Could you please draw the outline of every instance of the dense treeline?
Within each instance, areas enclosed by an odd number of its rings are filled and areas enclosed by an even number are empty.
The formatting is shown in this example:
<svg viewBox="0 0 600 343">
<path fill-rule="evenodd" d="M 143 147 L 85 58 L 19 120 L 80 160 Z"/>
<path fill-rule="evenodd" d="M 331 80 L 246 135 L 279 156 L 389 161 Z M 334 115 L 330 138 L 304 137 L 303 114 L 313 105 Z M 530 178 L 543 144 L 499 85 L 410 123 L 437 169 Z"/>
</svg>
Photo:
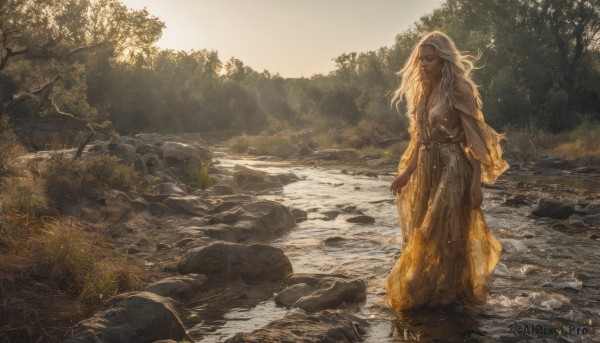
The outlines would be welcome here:
<svg viewBox="0 0 600 343">
<path fill-rule="evenodd" d="M 335 69 L 327 75 L 315 75 L 309 78 L 286 79 L 266 71 L 255 71 L 236 58 L 221 62 L 216 51 L 159 51 L 154 44 L 160 37 L 164 24 L 145 10 L 130 10 L 117 0 L 3 0 L 0 4 L 0 95 L 2 99 L 2 117 L 19 129 L 19 122 L 56 113 L 69 113 L 88 122 L 99 122 L 110 119 L 119 132 L 128 134 L 144 131 L 171 132 L 217 132 L 223 137 L 244 133 L 275 132 L 282 129 L 321 127 L 340 128 L 369 123 L 394 133 L 402 132 L 406 121 L 390 105 L 390 93 L 398 85 L 397 72 L 422 34 L 434 30 L 444 31 L 454 38 L 461 50 L 481 57 L 474 78 L 484 99 L 484 110 L 492 125 L 499 128 L 518 127 L 534 132 L 540 130 L 556 132 L 573 128 L 585 121 L 600 121 L 600 0 L 448 0 L 434 12 L 424 16 L 409 29 L 399 34 L 392 46 L 373 51 L 343 54 L 335 58 Z"/>
</svg>

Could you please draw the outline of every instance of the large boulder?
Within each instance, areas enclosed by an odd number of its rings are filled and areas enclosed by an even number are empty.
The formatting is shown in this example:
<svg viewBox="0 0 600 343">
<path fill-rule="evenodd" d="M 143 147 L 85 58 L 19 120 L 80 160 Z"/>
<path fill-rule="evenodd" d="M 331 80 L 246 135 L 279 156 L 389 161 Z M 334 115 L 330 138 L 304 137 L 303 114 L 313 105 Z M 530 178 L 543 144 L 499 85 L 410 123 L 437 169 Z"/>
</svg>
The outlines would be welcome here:
<svg viewBox="0 0 600 343">
<path fill-rule="evenodd" d="M 292 173 L 279 173 L 281 174 L 276 174 L 275 176 L 279 181 L 282 185 L 286 185 L 300 180 L 300 178 L 296 175 Z"/>
<path fill-rule="evenodd" d="M 165 195 L 179 195 L 183 196 L 187 195 L 187 192 L 177 185 L 171 182 L 167 182 L 165 183 L 157 184 L 156 187 L 158 194 Z"/>
<path fill-rule="evenodd" d="M 161 144 L 165 141 L 165 137 L 159 134 L 155 133 L 141 133 L 134 135 L 134 138 L 142 142 L 154 144 Z"/>
<path fill-rule="evenodd" d="M 347 222 L 351 223 L 370 224 L 374 223 L 375 222 L 375 218 L 372 217 L 367 215 L 358 215 L 360 216 L 356 216 L 346 219 Z"/>
<path fill-rule="evenodd" d="M 265 172 L 256 170 L 240 165 L 236 165 L 234 168 L 233 179 L 236 185 L 241 189 L 249 191 L 260 191 L 270 189 L 282 190 L 283 188 L 282 183 L 279 178 L 279 177 L 271 175 Z"/>
<path fill-rule="evenodd" d="M 137 148 L 137 152 L 141 155 L 149 154 L 153 154 L 161 158 L 162 160 L 163 155 L 163 151 L 161 146 L 157 145 L 144 143 L 140 143 Z"/>
<path fill-rule="evenodd" d="M 103 342 L 111 343 L 130 342 L 148 342 L 171 339 L 176 340 L 190 339 L 184 328 L 180 318 L 170 299 L 148 292 L 133 292 L 119 295 L 114 297 L 107 302 L 105 309 L 98 312 L 92 317 L 79 323 L 73 330 L 64 343 Z"/>
<path fill-rule="evenodd" d="M 105 155 L 115 156 L 122 163 L 129 166 L 133 166 L 135 162 L 138 157 L 135 147 L 129 144 L 116 140 L 111 142 L 105 141 L 96 141 L 89 145 L 89 148 L 87 149 L 87 153 L 92 156 Z"/>
<path fill-rule="evenodd" d="M 298 307 L 303 309 L 308 312 L 316 312 L 325 309 L 330 309 L 335 308 L 343 304 L 355 303 L 365 301 L 366 297 L 366 284 L 363 280 L 357 279 L 341 274 L 292 274 L 286 278 L 285 283 L 290 286 L 275 296 L 276 304 L 292 307 Z"/>
<path fill-rule="evenodd" d="M 207 275 L 210 279 L 219 281 L 241 279 L 248 283 L 258 283 L 264 281 L 277 282 L 293 272 L 292 265 L 281 249 L 262 244 L 246 245 L 217 242 L 204 247 L 193 248 L 178 262 L 178 269 L 181 274 L 197 273 Z"/>
<path fill-rule="evenodd" d="M 124 164 L 129 166 L 133 166 L 135 161 L 137 157 L 137 153 L 135 147 L 129 144 L 121 142 L 110 142 L 108 145 L 108 154 L 111 156 L 116 156 Z"/>
<path fill-rule="evenodd" d="M 168 277 L 145 287 L 145 291 L 150 292 L 165 297 L 167 297 L 179 300 L 184 300 L 191 297 L 196 293 L 201 291 L 207 280 L 207 276 L 200 274 L 188 274 L 188 275 Z"/>
<path fill-rule="evenodd" d="M 205 148 L 197 147 L 182 143 L 176 142 L 165 142 L 162 148 L 164 161 L 167 166 L 184 167 L 189 163 L 196 163 L 201 160 L 210 165 L 212 159 L 211 152 Z"/>
<path fill-rule="evenodd" d="M 237 222 L 245 213 L 240 206 L 236 206 L 230 209 L 217 213 L 210 221 L 217 224 L 229 224 Z"/>
<path fill-rule="evenodd" d="M 208 213 L 211 206 L 212 205 L 200 197 L 199 196 L 188 196 L 172 196 L 165 199 L 162 203 L 174 212 L 179 214 L 193 216 L 202 216 Z"/>
<path fill-rule="evenodd" d="M 142 144 L 142 142 L 137 139 L 127 136 L 121 136 L 120 139 L 121 142 L 132 146 L 137 150 L 140 144 Z"/>
<path fill-rule="evenodd" d="M 535 207 L 531 213 L 536 216 L 541 217 L 547 217 L 555 219 L 563 219 L 567 218 L 575 212 L 575 208 L 574 204 L 569 203 L 557 200 L 544 198 L 540 198 L 537 202 Z"/>
<path fill-rule="evenodd" d="M 227 343 L 247 343 L 280 342 L 289 343 L 302 342 L 306 343 L 311 342 L 358 342 L 364 340 L 360 337 L 365 333 L 364 329 L 369 323 L 350 314 L 341 312 L 324 311 L 316 314 L 290 313 L 283 318 L 270 323 L 264 327 L 249 333 L 239 333 L 225 341 Z"/>
<path fill-rule="evenodd" d="M 263 236 L 273 237 L 284 233 L 295 226 L 295 218 L 289 210 L 288 208 L 274 201 L 266 200 L 258 200 L 243 205 L 242 209 L 245 213 L 241 218 L 242 222 L 245 223 L 250 224 L 249 228 L 257 233 L 258 236 Z M 236 224 L 240 227 L 240 222 Z"/>
<path fill-rule="evenodd" d="M 243 241 L 248 239 L 261 240 L 270 239 L 279 236 L 288 231 L 296 225 L 296 220 L 294 216 L 288 208 L 276 202 L 267 200 L 258 200 L 234 207 L 213 216 L 211 220 L 212 224 L 227 224 L 231 226 L 222 226 L 220 229 L 230 231 L 226 236 L 233 235 L 237 241 Z M 211 237 L 217 238 L 217 237 L 208 232 Z"/>
</svg>

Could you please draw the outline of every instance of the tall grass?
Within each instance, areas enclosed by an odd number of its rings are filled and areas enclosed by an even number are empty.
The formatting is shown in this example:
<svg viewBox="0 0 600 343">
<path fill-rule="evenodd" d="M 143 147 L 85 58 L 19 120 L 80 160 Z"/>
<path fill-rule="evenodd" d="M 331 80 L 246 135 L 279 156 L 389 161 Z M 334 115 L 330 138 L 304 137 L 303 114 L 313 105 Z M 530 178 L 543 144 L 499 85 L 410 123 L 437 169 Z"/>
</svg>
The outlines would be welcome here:
<svg viewBox="0 0 600 343">
<path fill-rule="evenodd" d="M 15 212 L 34 215 L 44 212 L 48 209 L 48 204 L 47 199 L 44 193 L 44 189 L 42 180 L 23 177 L 5 177 L 0 184 L 0 213 L 5 214 Z"/>
<path fill-rule="evenodd" d="M 0 316 L 0 341 L 13 342 L 41 341 L 46 342 L 62 341 L 66 330 L 77 322 L 89 316 L 92 309 L 96 308 L 111 297 L 124 291 L 135 290 L 141 287 L 142 274 L 141 269 L 126 261 L 126 257 L 113 255 L 113 251 L 106 243 L 106 238 L 100 235 L 88 232 L 82 227 L 72 222 L 60 219 L 50 219 L 15 212 L 0 214 Z"/>
<path fill-rule="evenodd" d="M 44 261 L 39 264 L 57 284 L 61 288 L 65 291 L 77 294 L 84 302 L 99 303 L 121 292 L 139 288 L 141 284 L 140 270 L 132 265 L 128 264 L 124 256 L 114 256 L 110 254 L 111 249 L 105 246 L 104 239 L 99 235 L 86 232 L 72 223 L 67 223 L 63 221 L 55 221 L 44 224 L 43 235 L 35 237 L 36 253 L 38 261 Z"/>
<path fill-rule="evenodd" d="M 600 123 L 590 124 L 592 123 L 585 123 L 574 130 L 563 135 L 562 139 L 559 140 L 559 144 L 554 149 L 555 151 L 563 155 L 567 158 L 576 162 L 581 165 L 586 165 L 593 164 L 600 165 Z"/>
<path fill-rule="evenodd" d="M 189 186 L 194 188 L 205 189 L 212 186 L 213 182 L 211 178 L 210 179 L 208 164 L 202 159 L 197 160 L 192 160 L 185 163 L 182 170 L 181 180 Z"/>
<path fill-rule="evenodd" d="M 24 147 L 19 143 L 17 137 L 11 129 L 9 120 L 7 116 L 5 115 L 0 116 L 0 177 L 7 175 L 15 174 L 17 171 L 13 162 L 16 157 L 26 152 Z"/>
<path fill-rule="evenodd" d="M 231 138 L 228 142 L 228 145 L 231 150 L 236 153 L 247 153 L 251 148 L 251 153 L 255 155 L 266 155 L 275 156 L 283 158 L 286 158 L 294 154 L 298 151 L 298 147 L 290 137 L 285 137 L 266 135 L 257 135 L 253 136 L 245 135 Z"/>
<path fill-rule="evenodd" d="M 65 208 L 85 198 L 91 199 L 100 197 L 102 191 L 109 188 L 127 191 L 138 187 L 140 180 L 137 174 L 132 167 L 120 164 L 115 156 L 96 156 L 89 159 L 79 160 L 73 160 L 62 155 L 56 155 L 48 161 L 42 175 L 46 181 L 46 192 L 53 204 L 60 208 Z"/>
<path fill-rule="evenodd" d="M 504 144 L 505 156 L 525 160 L 534 160 L 546 154 L 557 154 L 562 155 L 567 159 L 579 165 L 600 164 L 600 123 L 593 123 L 585 122 L 572 131 L 555 134 L 541 131 L 534 134 L 529 133 L 522 129 L 507 129 L 507 140 Z"/>
<path fill-rule="evenodd" d="M 66 330 L 75 323 L 90 315 L 90 311 L 111 297 L 121 292 L 140 288 L 142 281 L 142 271 L 129 262 L 124 254 L 119 255 L 108 244 L 108 238 L 102 234 L 94 233 L 75 220 L 52 216 L 57 212 L 49 212 L 50 204 L 76 205 L 85 197 L 96 196 L 107 188 L 126 190 L 137 188 L 137 175 L 132 168 L 121 165 L 112 157 L 96 157 L 91 159 L 74 161 L 64 155 L 56 155 L 50 161 L 0 175 L 0 277 L 0 342 L 62 341 Z"/>
</svg>

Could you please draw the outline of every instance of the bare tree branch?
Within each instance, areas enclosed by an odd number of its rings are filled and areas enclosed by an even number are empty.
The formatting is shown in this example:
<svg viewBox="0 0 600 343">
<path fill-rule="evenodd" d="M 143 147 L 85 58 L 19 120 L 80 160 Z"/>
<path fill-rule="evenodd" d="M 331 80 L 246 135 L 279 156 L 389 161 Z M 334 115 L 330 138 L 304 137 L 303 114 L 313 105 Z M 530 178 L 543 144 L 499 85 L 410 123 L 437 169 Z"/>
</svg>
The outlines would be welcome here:
<svg viewBox="0 0 600 343">
<path fill-rule="evenodd" d="M 61 78 L 60 73 L 54 77 L 54 79 L 34 89 L 14 94 L 12 100 L 11 100 L 4 104 L 3 109 L 5 110 L 10 108 L 14 106 L 20 102 L 26 99 L 31 99 L 38 102 L 38 107 L 36 111 L 36 114 L 44 103 L 45 103 L 49 96 L 55 83 Z M 41 94 L 41 98 L 37 95 Z"/>
<path fill-rule="evenodd" d="M 66 54 L 66 58 L 76 54 L 88 51 L 88 50 L 92 50 L 101 46 L 105 45 L 109 43 L 109 41 L 103 41 L 101 42 L 100 42 L 85 46 L 76 48 L 70 51 L 70 52 Z"/>
<path fill-rule="evenodd" d="M 5 66 L 9 58 L 12 57 L 23 54 L 30 52 L 28 48 L 22 49 L 23 50 L 14 51 L 10 48 L 6 47 L 6 42 L 8 38 L 8 34 L 12 32 L 8 31 L 7 31 L 3 29 L 0 29 L 2 39 L 1 44 L 3 48 L 6 52 L 5 56 L 0 58 L 0 70 L 2 70 Z"/>
<path fill-rule="evenodd" d="M 73 160 L 75 160 L 80 157 L 85 147 L 90 141 L 95 134 L 95 131 L 88 125 L 87 127 L 89 131 L 88 130 L 88 134 L 86 138 L 80 145 L 76 153 L 73 158 Z"/>
</svg>

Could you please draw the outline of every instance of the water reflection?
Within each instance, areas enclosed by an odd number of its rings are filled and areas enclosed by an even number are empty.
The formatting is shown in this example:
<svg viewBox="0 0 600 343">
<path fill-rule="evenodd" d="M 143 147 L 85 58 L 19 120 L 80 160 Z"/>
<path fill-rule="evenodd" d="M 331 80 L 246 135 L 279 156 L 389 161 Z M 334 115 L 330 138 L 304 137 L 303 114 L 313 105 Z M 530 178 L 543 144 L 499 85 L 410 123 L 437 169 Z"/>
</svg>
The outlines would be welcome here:
<svg viewBox="0 0 600 343">
<path fill-rule="evenodd" d="M 466 308 L 453 306 L 446 306 L 448 307 L 434 309 L 426 308 L 396 314 L 395 319 L 392 320 L 392 329 L 391 336 L 393 342 L 451 342 L 458 341 L 463 342 L 468 341 L 474 336 L 482 336 L 486 334 L 480 329 L 480 324 L 474 312 Z"/>
<path fill-rule="evenodd" d="M 275 174 L 292 172 L 300 177 L 299 181 L 285 186 L 283 192 L 273 195 L 260 195 L 261 198 L 278 201 L 289 207 L 314 212 L 308 220 L 301 222 L 290 232 L 268 243 L 284 250 L 297 273 L 343 273 L 367 281 L 367 300 L 357 312 L 370 323 L 364 338 L 364 343 L 397 342 L 513 342 L 519 341 L 554 342 L 555 337 L 544 340 L 529 336 L 517 337 L 510 335 L 509 325 L 519 320 L 545 319 L 565 325 L 596 328 L 600 314 L 600 283 L 598 242 L 586 237 L 567 235 L 552 228 L 550 223 L 525 217 L 533 204 L 507 208 L 501 204 L 507 189 L 514 193 L 516 181 L 501 180 L 502 187 L 485 190 L 485 213 L 488 224 L 503 246 L 501 260 L 489 280 L 490 297 L 485 305 L 476 309 L 449 307 L 441 309 L 423 309 L 394 316 L 386 302 L 385 287 L 386 277 L 397 259 L 402 241 L 394 202 L 389 193 L 389 177 L 374 178 L 357 175 L 351 177 L 335 169 L 313 168 L 281 162 L 260 162 L 249 160 L 222 159 L 222 167 L 240 164 Z M 264 323 L 281 318 L 287 310 L 269 303 L 246 311 L 241 317 L 236 309 L 231 310 L 235 317 L 219 313 L 218 322 L 204 323 L 200 328 L 214 333 L 214 341 L 221 341 L 235 332 L 254 330 Z M 538 196 L 553 196 L 547 186 L 554 183 L 560 185 L 557 189 L 575 188 L 574 194 L 585 191 L 596 203 L 600 185 L 594 177 L 569 175 L 567 180 L 564 173 L 554 175 L 533 175 L 525 180 L 528 185 L 522 191 L 532 192 Z M 375 218 L 374 224 L 353 224 L 346 221 L 354 212 L 347 213 L 346 208 L 354 209 Z M 563 342 L 593 341 L 590 336 L 560 336 Z M 247 321 L 245 313 L 262 317 L 260 323 Z M 336 216 L 328 217 L 329 212 L 337 212 Z"/>
</svg>

